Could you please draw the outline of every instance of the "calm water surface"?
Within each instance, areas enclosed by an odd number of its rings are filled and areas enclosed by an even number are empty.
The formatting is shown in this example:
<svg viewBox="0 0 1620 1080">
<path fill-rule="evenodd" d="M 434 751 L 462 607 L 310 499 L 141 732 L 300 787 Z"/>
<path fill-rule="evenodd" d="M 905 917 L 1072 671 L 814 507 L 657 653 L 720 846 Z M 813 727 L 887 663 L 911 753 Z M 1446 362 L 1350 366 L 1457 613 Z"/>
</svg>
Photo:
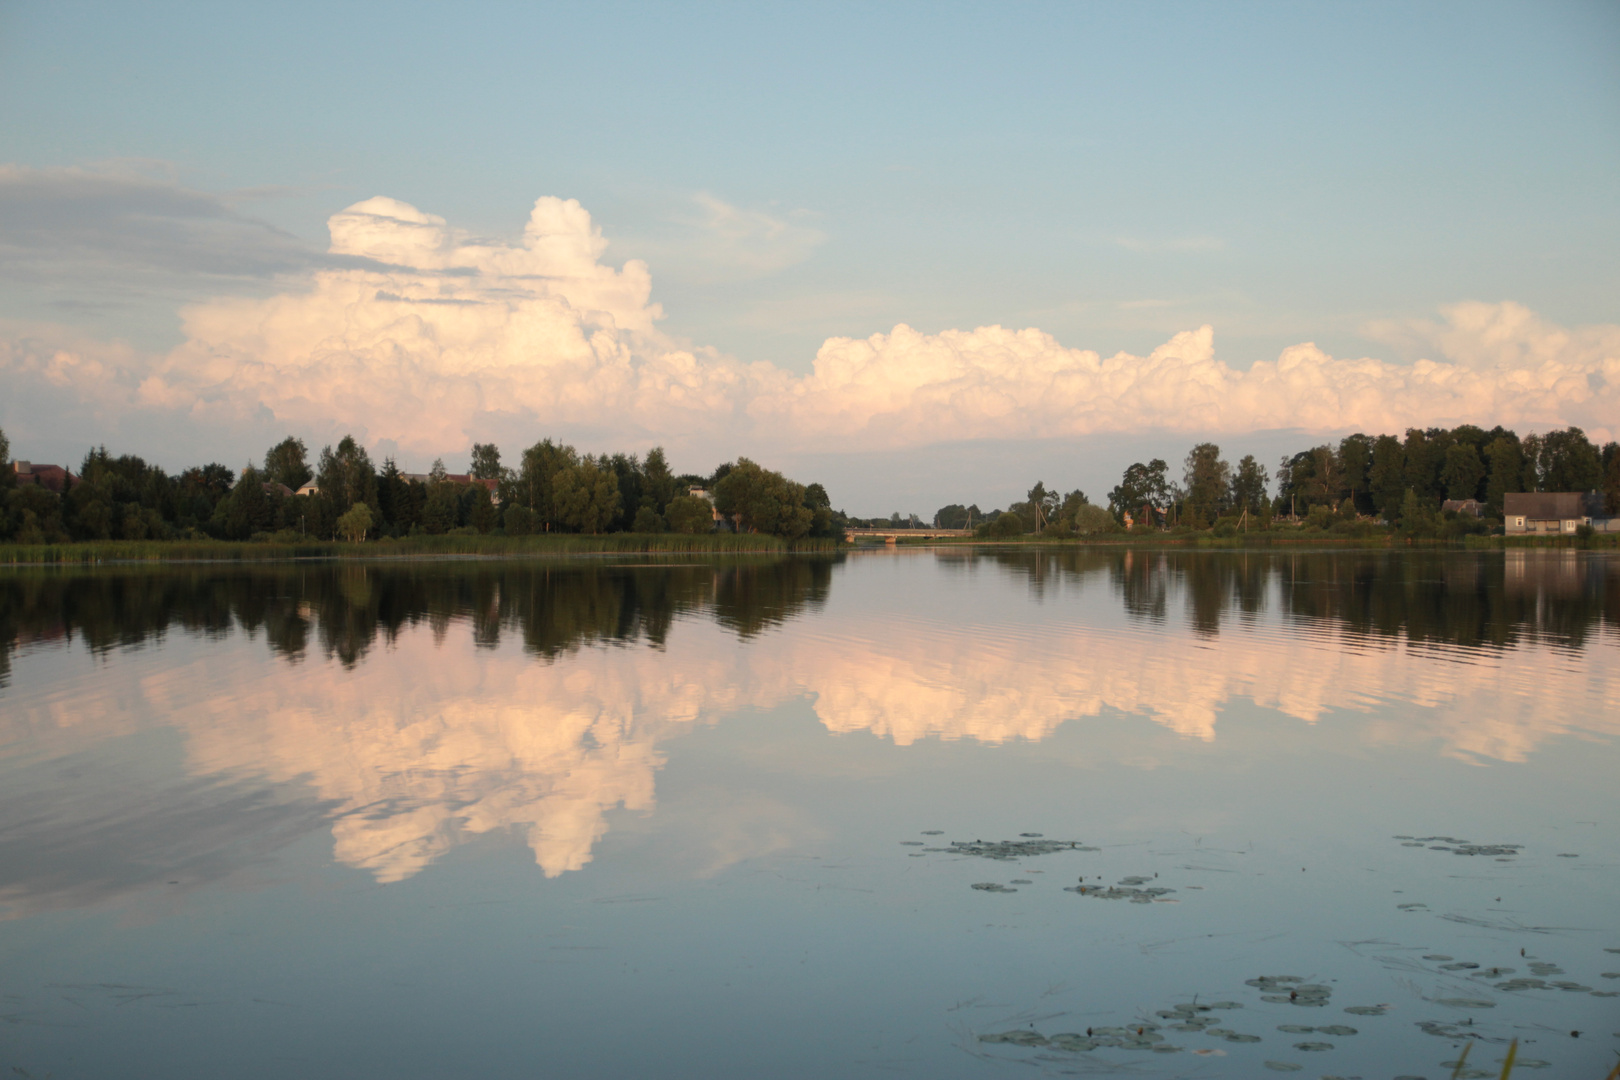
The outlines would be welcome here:
<svg viewBox="0 0 1620 1080">
<path fill-rule="evenodd" d="M 1496 1070 L 1511 1038 L 1545 1076 L 1602 1078 L 1620 1045 L 1620 563 L 1578 551 L 1495 555 L 964 552 L 957 548 L 770 563 L 419 563 L 0 573 L 0 1072 L 31 1077 L 1003 1077 L 1104 1072 L 1178 1076 L 1446 1076 L 1464 1044 L 1472 1066 Z M 952 846 L 977 840 L 1062 843 L 1004 859 Z"/>
</svg>

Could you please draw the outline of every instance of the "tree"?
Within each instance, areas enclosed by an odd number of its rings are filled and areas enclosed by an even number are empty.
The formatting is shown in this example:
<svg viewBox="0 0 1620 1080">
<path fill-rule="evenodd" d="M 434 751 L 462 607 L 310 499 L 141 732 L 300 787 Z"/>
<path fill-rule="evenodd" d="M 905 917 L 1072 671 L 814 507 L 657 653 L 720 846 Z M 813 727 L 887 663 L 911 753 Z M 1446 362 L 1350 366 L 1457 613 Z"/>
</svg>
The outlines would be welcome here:
<svg viewBox="0 0 1620 1080">
<path fill-rule="evenodd" d="M 435 458 L 428 472 L 428 482 L 431 487 L 448 483 L 448 472 L 442 458 Z"/>
<path fill-rule="evenodd" d="M 483 484 L 471 484 L 470 488 L 471 504 L 467 514 L 468 523 L 477 529 L 480 534 L 488 534 L 496 525 L 497 513 L 489 491 Z"/>
<path fill-rule="evenodd" d="M 215 533 L 229 539 L 248 540 L 254 533 L 271 531 L 275 526 L 277 506 L 264 490 L 264 475 L 250 465 L 243 470 L 242 475 L 229 494 L 216 505 L 211 524 Z"/>
<path fill-rule="evenodd" d="M 1374 439 L 1364 434 L 1358 433 L 1346 437 L 1339 445 L 1338 456 L 1344 483 L 1359 513 L 1374 510 L 1370 497 L 1369 479 L 1374 443 Z"/>
<path fill-rule="evenodd" d="M 500 459 L 500 452 L 497 446 L 491 443 L 475 443 L 472 448 L 470 472 L 471 476 L 477 479 L 501 480 L 503 474 Z"/>
<path fill-rule="evenodd" d="M 642 464 L 642 482 L 641 503 L 661 514 L 665 512 L 671 500 L 680 493 L 677 481 L 669 467 L 664 449 L 660 447 L 654 447 L 647 454 Z"/>
<path fill-rule="evenodd" d="M 1220 448 L 1215 444 L 1206 442 L 1195 445 L 1187 454 L 1184 465 L 1184 479 L 1187 505 L 1196 526 L 1210 522 L 1224 509 L 1231 482 L 1231 468 L 1220 456 Z"/>
<path fill-rule="evenodd" d="M 350 509 L 339 517 L 336 524 L 339 534 L 352 542 L 359 542 L 364 540 L 373 523 L 373 518 L 370 508 L 363 502 L 356 502 Z"/>
<path fill-rule="evenodd" d="M 1058 508 L 1060 501 L 1060 497 L 1057 492 L 1048 491 L 1043 481 L 1039 481 L 1028 491 L 1026 504 L 1033 519 L 1032 523 L 1035 533 L 1041 533 Z"/>
<path fill-rule="evenodd" d="M 1605 467 L 1603 489 L 1605 497 L 1605 513 L 1612 515 L 1620 515 L 1620 443 L 1611 441 L 1602 448 L 1601 455 Z"/>
<path fill-rule="evenodd" d="M 1231 479 L 1231 504 L 1234 508 L 1247 509 L 1251 515 L 1261 512 L 1267 500 L 1268 478 L 1266 469 L 1258 463 L 1253 454 L 1248 454 L 1241 459 Z"/>
<path fill-rule="evenodd" d="M 1024 534 L 1026 530 L 1024 521 L 1019 515 L 1009 512 L 1001 512 L 995 520 L 983 527 L 985 535 L 994 538 L 1008 538 Z"/>
<path fill-rule="evenodd" d="M 267 482 L 280 483 L 295 493 L 310 481 L 313 474 L 307 463 L 307 447 L 303 440 L 289 436 L 265 453 L 263 475 Z"/>
<path fill-rule="evenodd" d="M 1070 520 L 1072 529 L 1078 534 L 1087 535 L 1109 532 L 1119 527 L 1107 510 L 1089 503 L 1085 503 L 1077 508 Z"/>
<path fill-rule="evenodd" d="M 460 514 L 459 500 L 454 486 L 446 481 L 429 484 L 422 514 L 421 524 L 424 531 L 432 535 L 441 535 L 458 526 Z"/>
<path fill-rule="evenodd" d="M 573 447 L 553 442 L 548 438 L 538 442 L 524 451 L 514 489 L 518 501 L 536 514 L 540 529 L 549 529 L 561 524 L 556 505 L 554 486 L 556 475 L 564 469 L 574 466 L 579 458 Z"/>
<path fill-rule="evenodd" d="M 1487 468 L 1480 458 L 1475 446 L 1471 443 L 1457 442 L 1447 448 L 1440 478 L 1449 499 L 1462 500 L 1477 498 L 1480 486 L 1487 474 Z"/>
<path fill-rule="evenodd" d="M 649 506 L 643 505 L 637 511 L 632 523 L 632 532 L 654 534 L 666 531 L 666 526 L 664 520 L 660 514 Z"/>
<path fill-rule="evenodd" d="M 1489 512 L 1498 517 L 1503 513 L 1504 494 L 1523 490 L 1524 461 L 1519 442 L 1516 438 L 1504 436 L 1493 440 L 1486 449 L 1486 458 L 1488 465 L 1488 479 L 1486 487 L 1486 501 Z"/>
<path fill-rule="evenodd" d="M 1419 495 L 1416 491 L 1409 489 L 1403 497 L 1399 526 L 1402 532 L 1410 536 L 1432 536 L 1436 530 L 1435 512 L 1428 499 Z"/>
<path fill-rule="evenodd" d="M 1400 510 L 1406 489 L 1405 474 L 1405 452 L 1399 440 L 1390 435 L 1381 435 L 1375 440 L 1368 480 L 1371 497 L 1376 509 L 1387 520 L 1395 520 Z"/>
<path fill-rule="evenodd" d="M 1540 490 L 1552 492 L 1584 492 L 1599 489 L 1603 483 L 1603 467 L 1599 452 L 1579 427 L 1549 431 L 1539 439 L 1536 461 Z"/>
<path fill-rule="evenodd" d="M 553 479 L 555 505 L 559 523 L 582 532 L 594 534 L 602 531 L 620 511 L 621 503 L 617 475 L 608 463 L 587 455 L 578 464 L 560 470 Z"/>
<path fill-rule="evenodd" d="M 10 456 L 10 443 L 3 429 L 0 429 L 0 491 L 15 486 L 15 470 L 12 466 L 12 460 Z"/>
<path fill-rule="evenodd" d="M 1110 510 L 1118 520 L 1123 520 L 1123 515 L 1128 512 L 1139 512 L 1146 504 L 1160 509 L 1170 500 L 1170 492 L 1166 477 L 1168 466 L 1162 459 L 1153 459 L 1147 464 L 1135 463 L 1126 469 L 1119 484 L 1108 495 Z"/>
<path fill-rule="evenodd" d="M 532 510 L 525 506 L 515 503 L 506 506 L 502 515 L 503 528 L 508 535 L 528 535 L 535 532 L 536 518 Z"/>
<path fill-rule="evenodd" d="M 377 502 L 376 476 L 369 455 L 350 435 L 346 435 L 339 443 L 335 451 L 329 446 L 323 449 L 318 465 L 316 481 L 322 495 L 338 513 L 344 512 L 356 502 L 365 502 L 375 510 Z"/>
<path fill-rule="evenodd" d="M 677 495 L 670 500 L 666 511 L 669 527 L 672 532 L 687 534 L 699 534 L 713 531 L 713 507 L 707 500 L 689 495 Z"/>
<path fill-rule="evenodd" d="M 814 522 L 814 513 L 805 504 L 805 490 L 803 486 L 788 480 L 781 474 L 764 468 L 746 458 L 740 458 L 714 486 L 715 508 L 723 514 L 733 517 L 740 530 L 762 532 L 792 540 L 805 536 Z"/>
</svg>

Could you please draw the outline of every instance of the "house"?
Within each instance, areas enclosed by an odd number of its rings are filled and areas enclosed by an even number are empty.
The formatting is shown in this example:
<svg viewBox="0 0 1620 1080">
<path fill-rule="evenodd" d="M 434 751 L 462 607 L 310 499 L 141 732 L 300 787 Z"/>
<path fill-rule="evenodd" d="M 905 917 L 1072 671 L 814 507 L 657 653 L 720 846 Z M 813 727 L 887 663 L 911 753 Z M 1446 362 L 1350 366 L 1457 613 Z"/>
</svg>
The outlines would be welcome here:
<svg viewBox="0 0 1620 1080">
<path fill-rule="evenodd" d="M 468 474 L 445 474 L 443 481 L 450 484 L 459 485 L 475 484 L 484 487 L 490 494 L 496 505 L 500 505 L 499 480 L 492 478 L 478 478 Z M 400 472 L 399 476 L 403 481 L 430 485 L 434 483 L 433 475 L 426 473 L 412 473 Z"/>
<path fill-rule="evenodd" d="M 318 485 L 313 479 L 299 488 L 296 493 L 297 495 L 304 496 L 318 495 L 321 491 Z"/>
<path fill-rule="evenodd" d="M 717 509 L 713 508 L 714 498 L 711 492 L 704 487 L 695 485 L 688 488 L 688 496 L 709 502 L 711 506 L 712 519 L 719 530 L 724 531 L 731 531 L 737 527 L 737 517 L 728 518 Z"/>
<path fill-rule="evenodd" d="M 77 478 L 62 467 L 50 464 L 35 464 L 28 461 L 18 460 L 11 465 L 17 485 L 35 484 L 60 495 L 70 483 L 77 482 Z"/>
<path fill-rule="evenodd" d="M 1483 517 L 1483 506 L 1478 500 L 1472 499 L 1457 500 L 1453 499 L 1446 499 L 1442 504 L 1441 508 L 1442 512 L 1454 512 L 1460 515 L 1466 515 L 1478 518 Z"/>
<path fill-rule="evenodd" d="M 1588 525 L 1600 532 L 1620 532 L 1620 517 L 1606 516 L 1603 509 L 1603 492 L 1588 492 L 1528 493 L 1507 493 L 1504 497 L 1504 524 L 1506 534 L 1571 535 L 1582 525 Z"/>
</svg>

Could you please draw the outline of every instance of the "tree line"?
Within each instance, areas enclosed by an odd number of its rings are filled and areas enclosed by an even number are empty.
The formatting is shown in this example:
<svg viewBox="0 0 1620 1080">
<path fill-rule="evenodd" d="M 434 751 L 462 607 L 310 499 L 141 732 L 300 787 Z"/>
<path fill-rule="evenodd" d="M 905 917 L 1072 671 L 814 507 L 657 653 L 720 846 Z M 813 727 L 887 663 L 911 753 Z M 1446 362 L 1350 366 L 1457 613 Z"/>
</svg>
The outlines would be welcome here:
<svg viewBox="0 0 1620 1080">
<path fill-rule="evenodd" d="M 766 533 L 790 540 L 841 535 L 846 516 L 833 510 L 823 485 L 797 483 L 744 457 L 721 465 L 710 475 L 674 474 L 661 447 L 645 454 L 583 454 L 571 446 L 545 438 L 523 451 L 515 468 L 506 466 L 495 444 L 474 444 L 468 474 L 453 478 L 439 459 L 424 477 L 405 475 L 390 456 L 377 468 L 365 448 L 349 435 L 311 460 L 305 441 L 290 436 L 238 473 L 216 462 L 171 474 L 133 454 L 112 455 L 103 445 L 89 451 L 60 494 L 37 484 L 18 484 L 13 468 L 0 470 L 0 541 L 31 543 L 106 540 L 355 540 L 463 533 L 705 533 L 721 529 Z M 10 462 L 10 444 L 0 430 L 0 462 Z"/>
<path fill-rule="evenodd" d="M 936 528 L 968 528 L 992 538 L 1038 533 L 1056 538 L 1121 531 L 1127 526 L 1234 534 L 1241 528 L 1268 528 L 1279 521 L 1310 528 L 1352 533 L 1388 525 L 1414 535 L 1454 535 L 1499 527 L 1506 493 L 1603 491 L 1607 513 L 1620 515 L 1620 443 L 1597 446 L 1577 426 L 1521 437 L 1509 429 L 1462 425 L 1455 428 L 1409 429 L 1404 436 L 1354 434 L 1282 457 L 1274 476 L 1250 454 L 1233 464 L 1223 458 L 1219 445 L 1205 441 L 1188 450 L 1178 482 L 1163 458 L 1130 464 L 1103 503 L 1094 503 L 1079 489 L 1064 494 L 1038 481 L 1021 500 L 999 511 L 950 503 L 933 516 Z M 1478 502 L 1481 516 L 1442 511 L 1446 500 Z"/>
</svg>

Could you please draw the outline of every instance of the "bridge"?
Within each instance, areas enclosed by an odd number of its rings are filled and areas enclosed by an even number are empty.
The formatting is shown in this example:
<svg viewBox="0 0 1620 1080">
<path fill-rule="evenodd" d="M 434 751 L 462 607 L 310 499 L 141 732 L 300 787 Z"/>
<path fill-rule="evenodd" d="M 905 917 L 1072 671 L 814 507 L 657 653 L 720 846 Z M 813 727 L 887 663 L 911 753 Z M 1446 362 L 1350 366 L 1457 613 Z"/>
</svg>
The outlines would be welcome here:
<svg viewBox="0 0 1620 1080">
<path fill-rule="evenodd" d="M 846 542 L 854 543 L 862 539 L 882 539 L 885 543 L 894 544 L 900 539 L 966 538 L 973 535 L 972 529 L 903 528 L 850 528 L 845 531 Z"/>
</svg>

